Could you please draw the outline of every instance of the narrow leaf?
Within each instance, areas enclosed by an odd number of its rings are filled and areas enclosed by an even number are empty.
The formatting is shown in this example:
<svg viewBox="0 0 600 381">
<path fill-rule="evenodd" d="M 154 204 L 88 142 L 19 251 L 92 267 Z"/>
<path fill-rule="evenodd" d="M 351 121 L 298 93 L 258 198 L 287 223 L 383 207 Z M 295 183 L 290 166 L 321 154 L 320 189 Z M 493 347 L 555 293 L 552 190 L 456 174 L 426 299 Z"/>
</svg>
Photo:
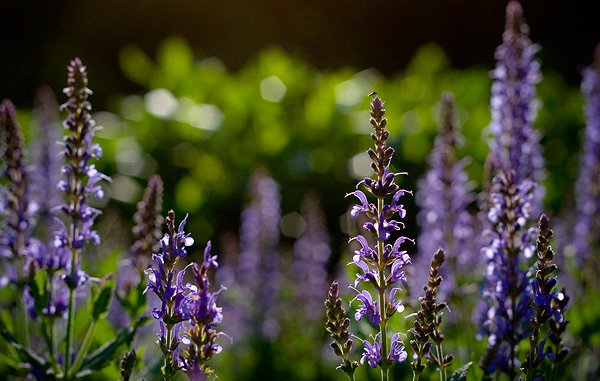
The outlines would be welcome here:
<svg viewBox="0 0 600 381">
<path fill-rule="evenodd" d="M 469 362 L 459 369 L 453 373 L 451 377 L 450 376 L 449 381 L 466 381 L 468 372 L 473 362 Z"/>
</svg>

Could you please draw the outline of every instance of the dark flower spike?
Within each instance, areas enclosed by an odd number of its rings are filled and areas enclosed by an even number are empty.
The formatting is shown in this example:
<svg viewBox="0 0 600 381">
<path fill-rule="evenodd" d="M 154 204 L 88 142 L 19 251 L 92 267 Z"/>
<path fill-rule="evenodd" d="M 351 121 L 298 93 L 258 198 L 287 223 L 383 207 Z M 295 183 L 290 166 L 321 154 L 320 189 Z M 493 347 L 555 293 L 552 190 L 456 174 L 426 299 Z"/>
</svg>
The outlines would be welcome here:
<svg viewBox="0 0 600 381">
<path fill-rule="evenodd" d="M 600 193 L 597 188 L 600 183 L 600 43 L 595 50 L 594 64 L 584 70 L 581 87 L 586 103 L 585 109 L 586 123 L 583 151 L 580 161 L 580 171 L 575 188 L 576 196 L 576 217 L 574 227 L 573 242 L 576 252 L 579 265 L 583 265 L 590 257 L 592 248 L 600 246 Z"/>
<path fill-rule="evenodd" d="M 388 371 L 393 361 L 403 361 L 407 358 L 399 335 L 395 335 L 389 343 L 387 328 L 388 322 L 395 313 L 403 310 L 403 304 L 396 297 L 399 290 L 398 282 L 406 285 L 404 266 L 410 263 L 410 258 L 406 252 L 400 249 L 400 245 L 406 241 L 415 242 L 406 237 L 398 237 L 397 232 L 404 228 L 404 223 L 393 218 L 403 219 L 406 215 L 406 211 L 400 201 L 401 196 L 411 192 L 400 188 L 395 182 L 396 177 L 407 173 L 394 173 L 390 169 L 394 149 L 388 146 L 389 133 L 386 128 L 387 122 L 383 100 L 375 95 L 371 102 L 370 124 L 373 128 L 372 139 L 375 146 L 367 151 L 376 178 L 367 177 L 358 183 L 357 190 L 346 195 L 354 195 L 360 203 L 354 205 L 350 214 L 355 218 L 363 215 L 368 220 L 363 225 L 363 229 L 370 233 L 375 242 L 372 246 L 365 235 L 358 235 L 349 239 L 359 243 L 360 247 L 355 253 L 352 263 L 360 269 L 355 282 L 356 300 L 360 303 L 355 314 L 355 319 L 360 320 L 363 316 L 367 316 L 371 324 L 377 326 L 379 332 L 373 337 L 373 341 L 363 340 L 364 353 L 360 363 L 381 367 L 383 380 L 388 380 Z M 371 284 L 377 293 L 373 294 L 368 290 L 358 288 L 363 282 Z M 375 197 L 374 203 L 368 200 Z"/>
<path fill-rule="evenodd" d="M 536 276 L 532 283 L 532 287 L 534 292 L 533 307 L 535 314 L 532 318 L 533 333 L 530 339 L 531 350 L 525 366 L 528 371 L 528 379 L 533 379 L 539 366 L 545 357 L 549 358 L 551 362 L 555 364 L 563 360 L 569 352 L 562 342 L 562 335 L 566 330 L 568 322 L 564 317 L 569 299 L 564 288 L 559 291 L 556 287 L 557 281 L 555 273 L 557 266 L 553 263 L 554 253 L 550 244 L 553 236 L 548 217 L 544 213 L 539 219 L 539 229 L 536 247 L 537 258 L 536 269 Z M 548 325 L 551 348 L 544 352 L 544 345 L 546 340 L 539 341 L 541 328 Z"/>
<path fill-rule="evenodd" d="M 353 374 L 358 365 L 357 361 L 351 361 L 349 356 L 352 348 L 352 343 L 351 334 L 349 330 L 350 322 L 342 305 L 342 301 L 339 296 L 339 284 L 335 281 L 330 285 L 327 299 L 325 300 L 326 316 L 326 330 L 334 341 L 330 344 L 336 355 L 342 358 L 342 363 L 337 367 L 346 373 L 350 380 L 354 380 Z"/>
<path fill-rule="evenodd" d="M 125 353 L 122 358 L 120 365 L 120 373 L 123 381 L 129 381 L 130 378 L 135 365 L 136 359 L 136 353 L 134 349 L 130 351 Z"/>
<path fill-rule="evenodd" d="M 159 175 L 154 175 L 149 180 L 142 199 L 137 205 L 137 210 L 133 217 L 135 224 L 132 231 L 135 238 L 135 243 L 131 246 L 130 251 L 138 268 L 145 268 L 148 260 L 152 254 L 160 250 L 161 226 L 163 222 L 163 217 L 161 216 L 163 193 L 163 183 Z"/>
<path fill-rule="evenodd" d="M 439 369 L 442 380 L 446 379 L 446 369 L 450 364 L 453 359 L 452 354 L 444 355 L 442 345 L 444 337 L 441 331 L 442 311 L 447 308 L 446 303 L 436 301 L 438 288 L 442 282 L 442 278 L 439 274 L 440 269 L 445 260 L 445 255 L 444 250 L 438 248 L 431 261 L 427 286 L 423 287 L 424 295 L 419 298 L 420 309 L 417 313 L 417 317 L 410 331 L 415 337 L 410 342 L 415 354 L 415 357 L 411 365 L 416 380 L 425 368 L 427 360 L 431 361 Z M 432 344 L 435 345 L 435 352 L 431 351 Z"/>
<path fill-rule="evenodd" d="M 497 62 L 493 75 L 494 80 L 490 105 L 492 117 L 489 127 L 492 138 L 489 142 L 492 172 L 490 177 L 494 176 L 500 171 L 513 170 L 517 183 L 525 179 L 540 185 L 545 175 L 543 158 L 539 132 L 533 129 L 533 125 L 539 105 L 535 98 L 536 94 L 536 84 L 541 80 L 540 65 L 535 56 L 540 47 L 532 43 L 529 37 L 529 28 L 525 21 L 521 5 L 516 1 L 511 1 L 506 7 L 506 26 L 503 36 L 503 42 L 497 49 L 495 55 Z M 532 197 L 532 211 L 536 214 L 541 212 L 544 193 L 543 187 L 538 185 Z"/>
<path fill-rule="evenodd" d="M 441 269 L 445 282 L 439 291 L 442 296 L 460 293 L 465 277 L 455 277 L 463 267 L 472 268 L 483 263 L 480 259 L 480 241 L 474 238 L 478 236 L 474 219 L 468 211 L 469 205 L 475 201 L 472 185 L 469 181 L 465 168 L 468 160 L 457 160 L 456 152 L 463 140 L 455 117 L 454 98 L 449 92 L 442 97 L 441 106 L 439 131 L 428 159 L 430 168 L 425 177 L 419 180 L 415 200 L 420 210 L 417 217 L 421 232 L 419 238 L 419 254 L 413 267 L 414 273 L 411 277 L 411 290 L 415 290 L 414 298 L 419 297 L 418 292 L 427 279 L 430 259 L 430 255 L 439 248 L 443 248 L 446 254 L 448 265 Z"/>
</svg>

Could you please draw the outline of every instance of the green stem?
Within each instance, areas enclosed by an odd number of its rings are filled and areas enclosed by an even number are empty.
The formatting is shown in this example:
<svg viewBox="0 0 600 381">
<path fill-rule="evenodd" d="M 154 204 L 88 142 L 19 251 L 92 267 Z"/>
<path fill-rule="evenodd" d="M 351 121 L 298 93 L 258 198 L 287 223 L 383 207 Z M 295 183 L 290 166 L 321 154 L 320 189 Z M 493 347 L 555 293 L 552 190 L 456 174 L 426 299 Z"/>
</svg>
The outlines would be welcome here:
<svg viewBox="0 0 600 381">
<path fill-rule="evenodd" d="M 444 358 L 442 344 L 441 342 L 438 344 L 436 344 L 436 350 L 438 358 L 440 377 L 440 381 L 446 381 L 447 379 L 446 369 L 446 365 L 444 362 Z"/>
<path fill-rule="evenodd" d="M 388 381 L 389 377 L 389 365 L 387 359 L 387 331 L 386 327 L 387 323 L 385 293 L 385 269 L 386 265 L 384 259 L 384 243 L 378 236 L 377 241 L 377 246 L 379 278 L 379 285 L 378 290 L 379 298 L 380 320 L 381 350 L 382 359 L 381 372 L 381 381 Z M 377 213 L 379 219 L 384 207 L 384 199 L 381 197 L 378 198 Z"/>
<path fill-rule="evenodd" d="M 420 377 L 420 372 L 414 371 L 413 369 L 413 381 L 418 381 Z"/>
<path fill-rule="evenodd" d="M 69 371 L 68 378 L 74 377 L 77 372 L 81 366 L 85 356 L 88 352 L 93 342 L 96 333 L 97 327 L 97 321 L 93 320 L 92 321 L 89 326 L 85 337 L 80 349 L 74 362 L 70 370 Z"/>
<path fill-rule="evenodd" d="M 66 339 L 65 361 L 65 365 L 64 370 L 65 378 L 68 379 L 69 372 L 70 368 L 71 356 L 72 339 L 74 330 L 74 321 L 75 299 L 75 292 L 74 288 L 70 288 L 69 293 L 69 298 L 68 311 Z M 75 271 L 77 260 L 77 250 L 71 249 L 72 254 L 71 259 L 71 279 L 74 280 L 75 278 Z"/>
<path fill-rule="evenodd" d="M 54 354 L 54 346 L 53 333 L 52 335 L 53 328 L 50 329 L 50 334 L 48 331 L 48 325 L 47 323 L 49 319 L 51 321 L 50 326 L 52 327 L 54 324 L 54 319 L 50 318 L 43 317 L 41 324 L 41 330 L 48 348 L 49 354 L 50 362 L 54 371 L 56 375 L 63 373 L 59 366 Z"/>
</svg>

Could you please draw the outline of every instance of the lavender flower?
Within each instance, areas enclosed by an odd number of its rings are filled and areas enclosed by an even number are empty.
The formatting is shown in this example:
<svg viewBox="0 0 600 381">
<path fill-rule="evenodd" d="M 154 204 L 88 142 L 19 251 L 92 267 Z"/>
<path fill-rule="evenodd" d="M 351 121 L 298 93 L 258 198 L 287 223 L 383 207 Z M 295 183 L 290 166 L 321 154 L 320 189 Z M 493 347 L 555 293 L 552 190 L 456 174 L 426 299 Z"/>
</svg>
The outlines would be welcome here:
<svg viewBox="0 0 600 381">
<path fill-rule="evenodd" d="M 170 380 L 180 368 L 178 356 L 181 339 L 179 335 L 181 324 L 186 318 L 186 314 L 183 309 L 185 302 L 185 293 L 187 289 L 183 282 L 185 270 L 178 271 L 175 267 L 179 260 L 187 255 L 186 247 L 191 246 L 194 242 L 190 235 L 184 232 L 187 216 L 181 222 L 176 231 L 175 224 L 175 213 L 171 210 L 168 214 L 166 220 L 168 231 L 160 241 L 161 249 L 158 253 L 152 255 L 152 259 L 156 266 L 145 270 L 148 277 L 148 284 L 144 292 L 150 290 L 157 295 L 161 302 L 161 308 L 155 307 L 152 312 L 153 317 L 160 322 L 160 331 L 157 342 L 164 355 L 164 365 L 161 370 L 165 380 Z"/>
<path fill-rule="evenodd" d="M 58 115 L 59 107 L 54 92 L 48 87 L 41 87 L 36 90 L 34 115 L 37 122 L 37 134 L 38 138 L 34 143 L 32 161 L 34 165 L 32 176 L 32 195 L 38 207 L 38 226 L 36 232 L 43 242 L 50 242 L 51 234 L 56 229 L 55 220 L 57 216 L 56 209 L 61 203 L 61 197 L 55 185 L 59 182 L 60 170 L 60 164 L 58 159 L 60 155 L 59 145 L 57 144 L 60 125 Z"/>
<path fill-rule="evenodd" d="M 208 367 L 207 363 L 214 354 L 218 354 L 223 350 L 215 341 L 222 333 L 213 328 L 223 320 L 222 308 L 217 306 L 216 301 L 223 287 L 215 292 L 209 290 L 210 283 L 208 277 L 208 269 L 217 269 L 218 265 L 216 257 L 211 255 L 211 245 L 209 241 L 205 250 L 202 264 L 192 263 L 192 267 L 197 286 L 188 286 L 189 292 L 182 307 L 186 319 L 191 323 L 191 327 L 182 339 L 183 344 L 190 344 L 183 357 L 185 370 L 192 380 L 200 379 L 199 377 L 212 375 L 214 371 Z"/>
<path fill-rule="evenodd" d="M 322 316 L 322 306 L 319 301 L 325 298 L 327 272 L 326 265 L 331 253 L 329 242 L 329 234 L 325 225 L 325 220 L 320 208 L 319 201 L 315 194 L 309 193 L 304 199 L 301 210 L 306 222 L 306 229 L 294 245 L 294 262 L 292 266 L 292 271 L 294 278 L 296 298 L 303 311 L 306 318 L 310 321 L 315 321 Z"/>
<path fill-rule="evenodd" d="M 453 278 L 463 268 L 472 268 L 479 264 L 479 243 L 474 232 L 474 221 L 467 209 L 475 198 L 465 170 L 466 160 L 456 161 L 456 150 L 462 143 L 462 137 L 459 133 L 454 113 L 454 97 L 448 92 L 443 98 L 441 104 L 441 117 L 440 130 L 429 157 L 430 170 L 417 184 L 416 202 L 420 209 L 417 219 L 420 226 L 419 244 L 419 255 L 413 268 L 415 272 L 411 279 L 411 290 L 417 291 L 426 281 L 431 253 L 443 247 L 450 265 L 441 270 L 445 280 L 439 292 L 443 295 L 458 291 L 456 285 L 464 276 Z"/>
<path fill-rule="evenodd" d="M 383 380 L 388 380 L 388 370 L 393 361 L 403 361 L 405 358 L 399 349 L 399 336 L 394 336 L 396 340 L 388 345 L 387 338 L 387 324 L 394 313 L 402 311 L 404 307 L 396 295 L 400 289 L 397 285 L 398 281 L 405 285 L 407 281 L 403 269 L 406 264 L 410 263 L 410 257 L 401 247 L 403 242 L 411 239 L 401 236 L 397 238 L 395 233 L 403 228 L 403 223 L 392 218 L 397 214 L 401 218 L 405 217 L 406 211 L 399 201 L 404 194 L 409 192 L 400 188 L 394 181 L 397 176 L 407 174 L 390 172 L 390 165 L 394 150 L 386 144 L 390 133 L 386 130 L 387 122 L 385 115 L 384 103 L 375 93 L 371 103 L 371 117 L 370 122 L 374 129 L 372 136 L 375 147 L 368 150 L 376 176 L 375 180 L 369 177 L 361 181 L 356 188 L 363 186 L 369 194 L 377 200 L 376 204 L 370 202 L 366 194 L 358 189 L 346 196 L 353 195 L 359 200 L 359 204 L 355 205 L 350 213 L 354 217 L 365 215 L 368 220 L 362 227 L 371 234 L 376 242 L 372 247 L 364 236 L 360 235 L 349 239 L 360 243 L 360 249 L 355 251 L 353 262 L 361 271 L 357 276 L 355 287 L 357 294 L 355 299 L 362 303 L 354 315 L 357 320 L 366 315 L 371 323 L 378 326 L 379 332 L 373 339 L 373 344 L 364 339 L 365 351 L 361 362 L 381 367 Z M 375 299 L 367 289 L 357 289 L 363 282 L 372 285 L 376 291 Z"/>
<path fill-rule="evenodd" d="M 101 237 L 92 228 L 94 220 L 101 212 L 86 203 L 88 198 L 93 195 L 99 200 L 104 194 L 98 181 L 109 178 L 97 170 L 90 160 L 99 158 L 102 154 L 100 146 L 92 142 L 95 131 L 99 128 L 91 117 L 91 104 L 87 97 L 92 93 L 88 86 L 86 66 L 76 57 L 68 66 L 67 86 L 63 91 L 69 100 L 60 109 L 67 111 L 68 116 L 63 125 L 68 132 L 63 139 L 65 162 L 61 169 L 65 177 L 58 184 L 58 189 L 64 192 L 65 203 L 60 207 L 66 221 L 59 220 L 59 229 L 54 238 L 54 245 L 59 259 L 70 255 L 63 278 L 69 289 L 69 296 L 64 373 L 68 375 L 70 370 L 75 306 L 75 290 L 83 285 L 89 277 L 80 267 L 80 257 L 86 244 L 90 242 L 98 246 Z"/>
<path fill-rule="evenodd" d="M 579 264 L 583 264 L 586 259 L 590 257 L 592 249 L 600 244 L 600 194 L 597 187 L 600 182 L 600 43 L 596 48 L 594 64 L 587 68 L 583 73 L 583 80 L 581 88 L 586 100 L 586 125 L 583 152 L 579 175 L 576 185 L 576 218 L 574 226 L 574 236 L 573 240 Z"/>
<path fill-rule="evenodd" d="M 539 221 L 539 229 L 536 244 L 537 261 L 536 278 L 530 283 L 533 290 L 533 305 L 534 315 L 531 319 L 532 333 L 530 340 L 530 352 L 524 365 L 527 372 L 527 381 L 533 381 L 544 358 L 548 358 L 553 362 L 563 361 L 569 351 L 561 346 L 556 352 L 545 351 L 546 339 L 539 341 L 542 328 L 546 325 L 552 328 L 551 340 L 557 344 L 563 344 L 560 337 L 566 327 L 567 323 L 564 319 L 564 312 L 568 299 L 562 290 L 560 294 L 556 288 L 557 279 L 553 274 L 556 270 L 556 265 L 552 263 L 554 253 L 550 245 L 553 235 L 547 216 L 543 213 Z M 552 336 L 555 328 L 559 328 L 556 335 Z"/>
<path fill-rule="evenodd" d="M 66 251 L 72 255 L 67 267 L 68 273 L 65 278 L 68 285 L 72 290 L 86 282 L 87 276 L 79 267 L 79 255 L 88 241 L 98 246 L 101 237 L 92 228 L 94 220 L 101 212 L 86 203 L 88 198 L 93 195 L 98 199 L 102 198 L 104 194 L 98 182 L 108 178 L 97 170 L 90 160 L 99 158 L 102 154 L 100 146 L 92 142 L 95 131 L 99 129 L 90 115 L 91 107 L 88 97 L 92 92 L 87 86 L 88 82 L 86 68 L 79 59 L 75 58 L 68 66 L 68 86 L 63 90 L 68 99 L 60 108 L 68 112 L 68 116 L 64 123 L 64 127 L 68 130 L 68 134 L 64 137 L 64 154 L 66 162 L 62 169 L 64 180 L 59 181 L 58 187 L 64 194 L 65 202 L 61 207 L 67 224 L 60 222 L 60 229 L 54 239 L 54 244 L 57 249 Z"/>
<path fill-rule="evenodd" d="M 480 333 L 488 336 L 487 350 L 480 363 L 486 375 L 499 371 L 508 374 L 512 380 L 519 368 L 517 356 L 517 347 L 522 340 L 530 336 L 532 311 L 530 307 L 533 295 L 529 281 L 529 270 L 525 261 L 533 255 L 534 249 L 532 240 L 534 232 L 526 227 L 530 212 L 533 186 L 528 180 L 518 183 L 512 172 L 502 172 L 494 178 L 491 191 L 491 208 L 488 215 L 492 227 L 488 234 L 491 243 L 482 250 L 488 260 L 484 291 L 485 305 L 480 306 L 480 318 L 483 325 Z"/>
<path fill-rule="evenodd" d="M 252 200 L 242 212 L 240 234 L 240 251 L 237 270 L 238 284 L 242 287 L 241 291 L 245 298 L 244 308 L 246 316 L 241 320 L 246 320 L 247 328 L 258 327 L 258 335 L 268 340 L 274 340 L 279 334 L 279 324 L 275 310 L 280 281 L 280 262 L 278 248 L 280 237 L 280 197 L 278 184 L 262 171 L 257 171 L 252 178 Z"/>
<path fill-rule="evenodd" d="M 497 62 L 493 75 L 494 79 L 490 104 L 492 118 L 489 128 L 492 138 L 489 142 L 490 146 L 490 163 L 492 168 L 491 177 L 495 176 L 500 171 L 514 171 L 514 176 L 517 183 L 525 179 L 540 185 L 545 176 L 543 159 L 539 133 L 531 127 L 537 115 L 538 103 L 535 99 L 536 85 L 541 79 L 539 62 L 534 58 L 540 47 L 532 43 L 528 37 L 529 28 L 524 19 L 521 5 L 513 0 L 506 7 L 506 27 L 503 36 L 503 42 L 497 49 L 495 55 Z M 544 193 L 542 186 L 538 185 L 531 201 L 532 211 L 536 214 L 541 212 Z"/>
<path fill-rule="evenodd" d="M 35 204 L 30 201 L 29 172 L 25 162 L 24 144 L 22 135 L 16 120 L 16 113 L 13 104 L 8 100 L 3 100 L 0 104 L 0 123 L 4 144 L 2 148 L 2 155 L 4 159 L 4 165 L 1 171 L 2 175 L 8 182 L 7 186 L 2 188 L 2 211 L 4 215 L 4 221 L 0 237 L 0 257 L 8 260 L 6 279 L 3 283 L 8 281 L 20 288 L 24 287 L 26 271 L 23 267 L 27 254 L 37 248 L 31 238 L 31 232 L 34 222 L 32 215 L 35 209 Z"/>
</svg>

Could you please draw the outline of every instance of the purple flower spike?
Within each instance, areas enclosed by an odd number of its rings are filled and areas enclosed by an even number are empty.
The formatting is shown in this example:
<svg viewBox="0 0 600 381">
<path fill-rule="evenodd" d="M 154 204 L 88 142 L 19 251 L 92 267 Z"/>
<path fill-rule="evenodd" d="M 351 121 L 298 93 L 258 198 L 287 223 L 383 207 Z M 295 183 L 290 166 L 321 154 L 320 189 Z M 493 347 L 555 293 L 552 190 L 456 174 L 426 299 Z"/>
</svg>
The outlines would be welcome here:
<svg viewBox="0 0 600 381">
<path fill-rule="evenodd" d="M 583 264 L 592 255 L 591 248 L 600 246 L 600 194 L 597 189 L 600 182 L 600 43 L 596 48 L 594 63 L 583 72 L 583 81 L 581 86 L 586 102 L 585 111 L 586 125 L 583 152 L 580 161 L 580 171 L 576 186 L 576 218 L 574 226 L 573 242 L 579 264 Z"/>
<path fill-rule="evenodd" d="M 417 185 L 416 202 L 420 209 L 416 219 L 420 225 L 419 246 L 419 254 L 413 267 L 414 271 L 411 277 L 411 290 L 414 301 L 418 297 L 422 288 L 427 282 L 429 263 L 432 254 L 439 248 L 444 249 L 448 258 L 448 266 L 440 269 L 444 280 L 439 292 L 443 298 L 452 293 L 460 294 L 462 285 L 461 281 L 469 278 L 462 276 L 455 276 L 465 268 L 472 268 L 483 263 L 480 259 L 480 245 L 474 219 L 468 211 L 468 207 L 475 199 L 472 186 L 465 171 L 467 160 L 457 160 L 456 151 L 463 141 L 456 121 L 454 107 L 454 97 L 448 92 L 441 101 L 441 116 L 438 134 L 428 160 L 430 168 L 424 178 L 420 179 Z"/>
<path fill-rule="evenodd" d="M 541 80 L 540 65 L 534 55 L 541 49 L 529 39 L 529 27 L 525 22 L 521 5 L 516 1 L 511 1 L 506 8 L 506 26 L 503 36 L 503 42 L 497 49 L 495 55 L 497 62 L 493 75 L 494 80 L 490 104 L 492 119 L 488 129 L 493 138 L 489 140 L 490 148 L 490 162 L 492 167 L 491 178 L 501 171 L 513 171 L 517 182 L 527 180 L 540 185 L 545 176 L 540 135 L 532 126 L 537 114 L 539 103 L 536 99 L 536 84 Z M 532 212 L 537 215 L 541 212 L 544 194 L 543 186 L 538 185 L 532 197 Z"/>
<path fill-rule="evenodd" d="M 356 241 L 360 246 L 354 253 L 352 264 L 359 268 L 354 285 L 357 296 L 353 299 L 361 302 L 355 312 L 355 320 L 361 320 L 363 316 L 367 316 L 371 324 L 377 327 L 379 331 L 375 337 L 373 344 L 368 340 L 363 340 L 364 348 L 361 364 L 367 363 L 372 367 L 380 366 L 386 376 L 392 361 L 402 361 L 407 357 L 398 335 L 388 342 L 387 325 L 392 316 L 404 308 L 400 300 L 396 296 L 400 290 L 398 283 L 406 286 L 405 265 L 410 264 L 410 257 L 401 247 L 407 240 L 414 243 L 413 239 L 397 235 L 404 227 L 404 223 L 398 220 L 406 218 L 406 211 L 401 201 L 401 197 L 412 192 L 400 188 L 395 182 L 398 177 L 407 173 L 394 173 L 390 169 L 394 149 L 388 146 L 387 120 L 383 101 L 373 93 L 370 123 L 374 129 L 371 136 L 375 146 L 367 151 L 375 174 L 374 178 L 368 177 L 358 183 L 357 190 L 347 195 L 353 195 L 359 200 L 359 204 L 354 205 L 350 213 L 352 217 L 365 217 L 367 221 L 362 226 L 366 234 L 361 234 L 351 238 L 349 242 Z M 358 290 L 359 286 L 368 287 L 369 283 L 376 293 L 366 289 Z"/>
</svg>

